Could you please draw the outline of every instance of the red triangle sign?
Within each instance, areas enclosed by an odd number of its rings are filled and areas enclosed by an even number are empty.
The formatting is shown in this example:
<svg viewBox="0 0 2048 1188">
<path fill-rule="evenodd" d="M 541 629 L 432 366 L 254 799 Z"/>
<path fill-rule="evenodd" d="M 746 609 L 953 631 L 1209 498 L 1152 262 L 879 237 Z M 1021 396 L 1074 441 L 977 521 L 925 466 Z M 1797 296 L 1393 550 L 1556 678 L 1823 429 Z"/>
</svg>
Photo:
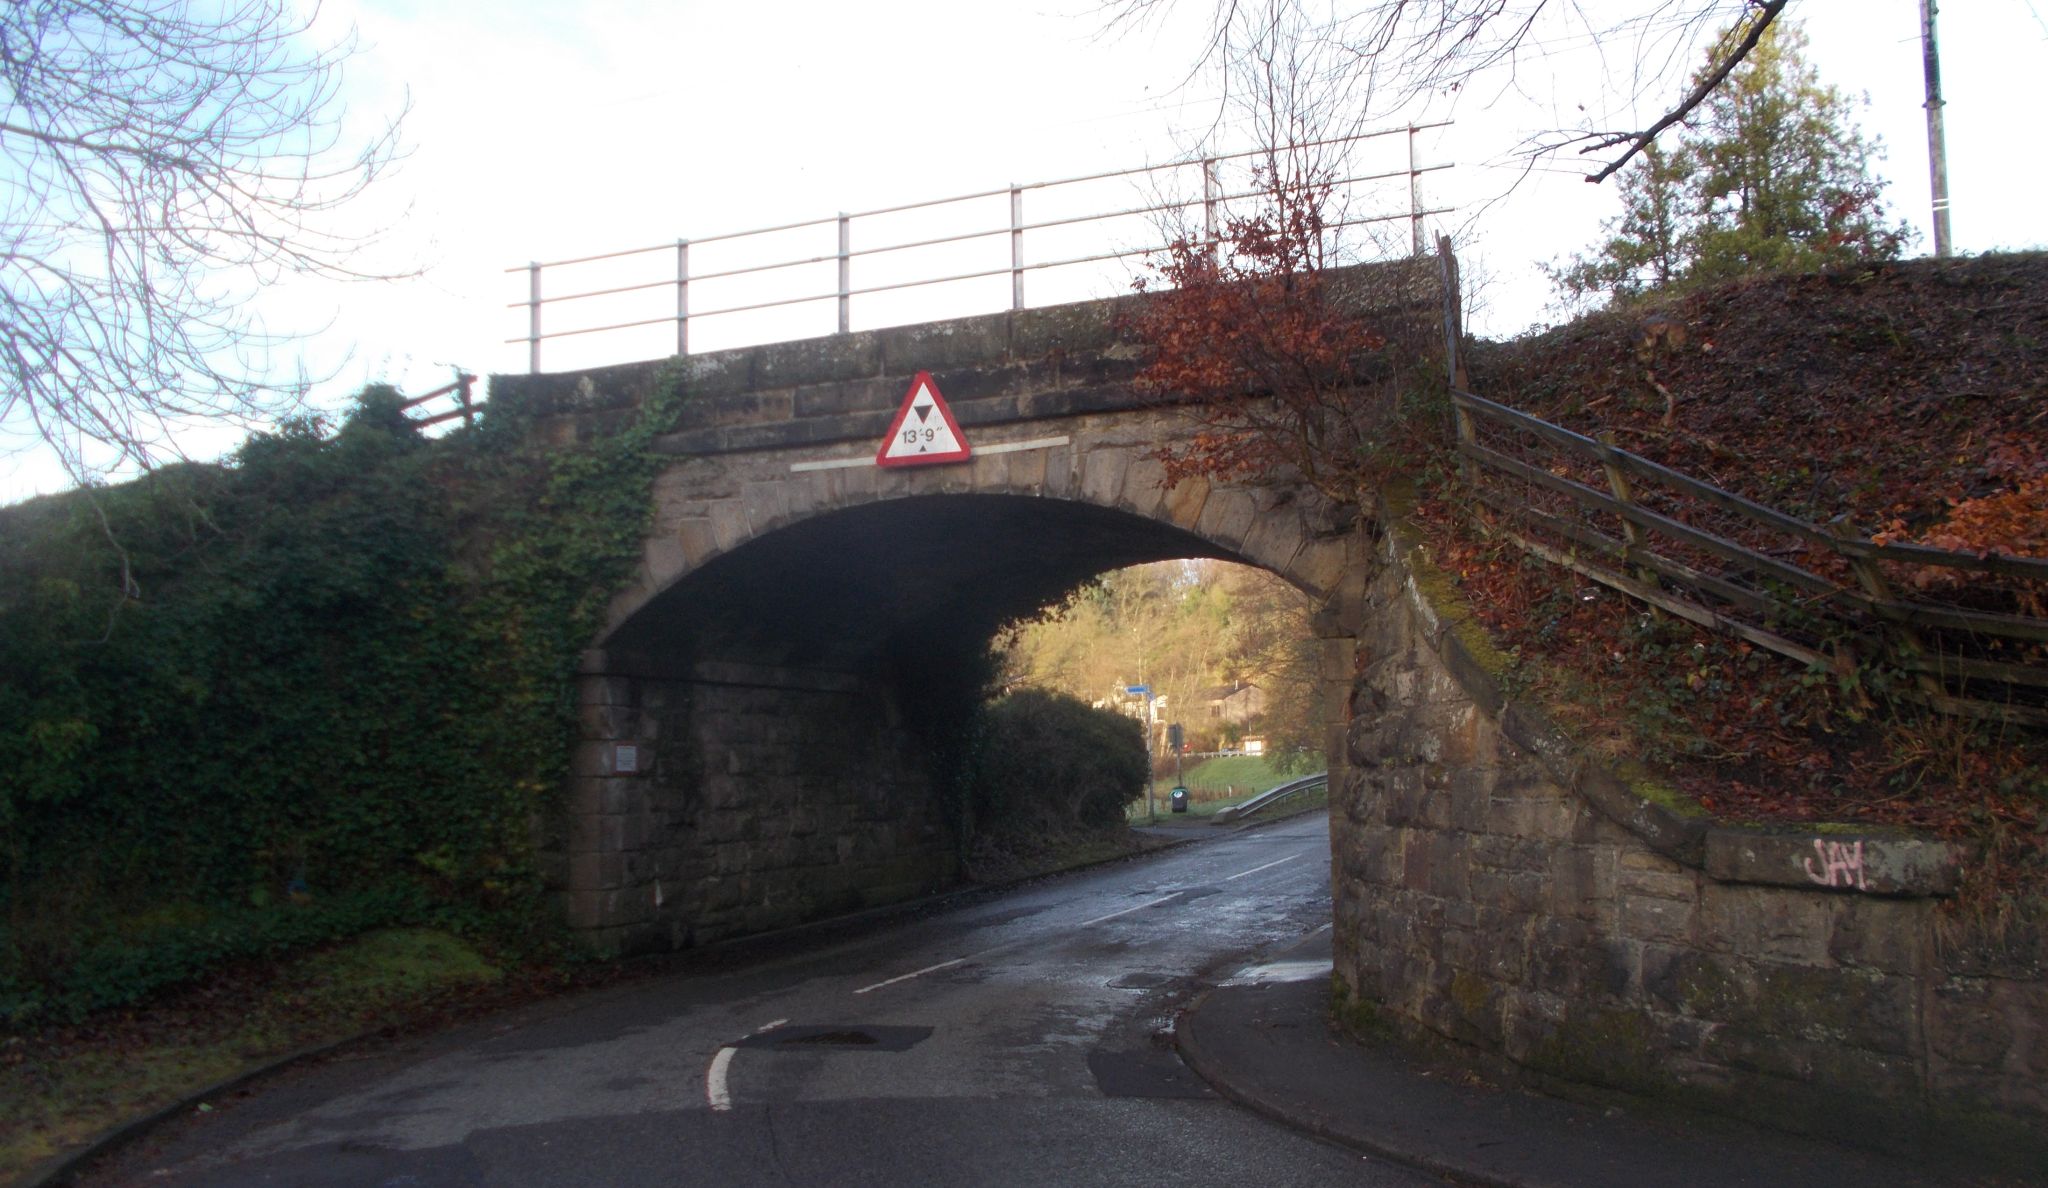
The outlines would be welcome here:
<svg viewBox="0 0 2048 1188">
<path fill-rule="evenodd" d="M 971 457 L 970 447 L 929 372 L 919 371 L 876 454 L 876 463 L 886 468 L 966 461 Z"/>
</svg>

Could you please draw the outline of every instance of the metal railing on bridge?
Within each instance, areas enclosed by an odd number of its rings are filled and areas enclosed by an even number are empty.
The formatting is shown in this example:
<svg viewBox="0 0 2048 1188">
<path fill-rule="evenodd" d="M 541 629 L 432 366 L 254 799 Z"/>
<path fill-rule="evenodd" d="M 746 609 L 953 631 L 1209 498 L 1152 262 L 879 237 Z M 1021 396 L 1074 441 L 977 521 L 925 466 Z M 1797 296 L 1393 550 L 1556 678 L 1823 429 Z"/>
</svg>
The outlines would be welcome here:
<svg viewBox="0 0 2048 1188">
<path fill-rule="evenodd" d="M 1450 125 L 1446 121 L 1007 187 L 707 237 L 507 268 L 528 277 L 527 297 L 506 307 L 526 310 L 526 334 L 503 341 L 528 344 L 529 370 L 541 371 L 543 342 L 673 324 L 675 354 L 690 354 L 692 324 L 703 319 L 828 302 L 835 302 L 838 333 L 852 330 L 854 298 L 1009 276 L 1009 309 L 1026 309 L 1026 274 L 1159 254 L 1171 246 L 1164 242 L 1137 246 L 1109 243 L 1028 261 L 1025 237 L 1056 237 L 1059 232 L 1139 218 L 1170 228 L 1200 208 L 1202 242 L 1217 243 L 1232 204 L 1258 200 L 1271 190 L 1257 181 L 1256 167 L 1279 159 L 1298 164 L 1306 152 L 1318 155 L 1314 184 L 1328 187 L 1338 201 L 1326 231 L 1407 222 L 1410 252 L 1425 252 L 1424 218 L 1450 212 L 1424 203 L 1420 177 L 1452 165 L 1420 163 L 1417 135 Z M 955 255 L 939 275 L 898 276 L 855 283 L 854 262 L 980 241 L 1000 241 L 1008 237 L 1008 263 L 960 266 Z M 774 258 L 767 262 L 693 269 L 692 252 L 750 242 L 764 246 L 802 232 L 837 228 L 836 250 Z M 1136 204 L 1026 218 L 1025 194 L 1041 195 L 1124 179 L 1138 183 Z M 656 297 L 664 302 L 663 312 L 592 324 L 544 329 L 543 315 L 577 303 Z M 826 267 L 836 269 L 836 284 L 795 281 L 709 308 L 696 304 L 706 283 L 772 275 L 783 278 Z M 1408 157 L 1404 166 L 1363 172 L 1349 162 L 1353 146 L 1405 136 Z M 1007 197 L 1008 219 L 936 235 L 927 233 L 942 215 Z M 908 214 L 918 215 L 910 237 L 855 248 L 856 225 L 875 226 Z M 1346 199 L 1385 198 L 1372 185 L 1406 179 L 1399 210 L 1364 205 L 1353 211 Z M 673 263 L 650 280 L 618 275 L 615 264 Z M 543 277 L 600 277 L 566 293 L 544 293 Z M 1166 190 L 1193 171 L 1200 189 L 1179 197 Z M 1250 184 L 1237 184 L 1226 176 L 1234 169 L 1252 176 Z M 943 317 L 995 310 L 949 309 Z M 615 284 L 601 278 L 608 267 Z"/>
</svg>

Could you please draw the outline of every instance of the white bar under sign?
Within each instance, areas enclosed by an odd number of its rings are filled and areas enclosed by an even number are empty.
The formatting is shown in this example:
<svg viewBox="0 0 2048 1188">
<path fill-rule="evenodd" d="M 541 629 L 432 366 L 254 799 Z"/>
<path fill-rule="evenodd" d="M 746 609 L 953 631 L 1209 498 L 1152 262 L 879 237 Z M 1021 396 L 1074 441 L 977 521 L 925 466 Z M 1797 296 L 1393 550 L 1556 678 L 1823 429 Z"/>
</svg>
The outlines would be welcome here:
<svg viewBox="0 0 2048 1188">
<path fill-rule="evenodd" d="M 1070 436 L 1060 436 L 973 447 L 974 455 L 993 455 L 1037 449 L 1048 449 L 1069 444 Z M 790 472 L 808 472 L 876 465 L 871 454 L 857 457 L 790 463 Z"/>
</svg>

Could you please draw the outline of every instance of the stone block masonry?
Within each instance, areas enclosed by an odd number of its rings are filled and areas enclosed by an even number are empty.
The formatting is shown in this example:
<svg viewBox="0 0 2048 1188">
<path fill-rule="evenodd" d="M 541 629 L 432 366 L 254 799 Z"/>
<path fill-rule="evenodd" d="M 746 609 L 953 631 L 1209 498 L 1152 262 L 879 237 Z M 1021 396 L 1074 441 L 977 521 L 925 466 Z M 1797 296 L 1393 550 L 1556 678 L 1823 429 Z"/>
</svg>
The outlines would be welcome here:
<svg viewBox="0 0 2048 1188">
<path fill-rule="evenodd" d="M 570 922 L 604 952 L 633 953 L 677 949 L 929 894 L 953 881 L 957 843 L 911 737 L 902 729 L 887 692 L 834 674 L 709 667 L 693 680 L 588 674 L 581 679 L 584 736 L 571 784 L 563 851 L 565 911 Z"/>
<path fill-rule="evenodd" d="M 1347 748 L 1353 769 L 1332 795 L 1337 974 L 1343 988 L 1396 1022 L 1503 1055 L 1544 1075 L 1687 1099 L 1770 1122 L 1910 1147 L 1928 1140 L 2043 1143 L 2048 1110 L 2048 997 L 2038 939 L 1973 954 L 1949 939 L 1937 905 L 1955 887 L 1958 855 L 1943 842 L 1885 832 L 1720 827 L 1679 799 L 1618 779 L 1495 683 L 1473 624 L 1442 593 L 1415 541 L 1396 526 L 1386 534 L 1364 607 Z"/>
<path fill-rule="evenodd" d="M 563 812 L 549 826 L 548 873 L 572 925 L 606 951 L 669 949 L 926 893 L 952 877 L 958 842 L 935 789 L 943 748 L 911 730 L 970 692 L 951 688 L 1003 621 L 1040 610 L 1095 573 L 1140 562 L 1202 555 L 1265 566 L 1316 599 L 1331 689 L 1348 688 L 1351 627 L 1361 592 L 1357 510 L 1287 481 L 1257 486 L 1197 480 L 1166 488 L 1159 448 L 1201 431 L 1201 420 L 1131 386 L 1142 360 L 1119 326 L 1129 298 L 999 314 L 565 374 L 493 377 L 490 413 L 520 420 L 539 441 L 568 442 L 618 431 L 674 385 L 681 396 L 653 448 L 669 460 L 656 478 L 639 571 L 614 596 L 585 666 L 581 739 Z M 967 465 L 877 469 L 872 455 L 915 374 L 930 371 L 976 453 Z M 1381 316 L 1435 325 L 1442 304 L 1435 261 L 1404 261 L 1362 270 L 1358 301 Z M 1325 723 L 1341 767 L 1342 719 Z"/>
</svg>

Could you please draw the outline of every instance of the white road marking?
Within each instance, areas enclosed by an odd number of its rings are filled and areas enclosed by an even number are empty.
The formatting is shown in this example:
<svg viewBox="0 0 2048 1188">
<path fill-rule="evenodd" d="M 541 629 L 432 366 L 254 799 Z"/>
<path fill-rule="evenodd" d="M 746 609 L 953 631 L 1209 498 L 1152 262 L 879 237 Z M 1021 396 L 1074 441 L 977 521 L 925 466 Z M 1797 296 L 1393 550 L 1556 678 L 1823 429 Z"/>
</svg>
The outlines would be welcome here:
<svg viewBox="0 0 2048 1188">
<path fill-rule="evenodd" d="M 1297 853 L 1250 869 L 1225 878 L 1221 881 L 1233 881 L 1302 857 L 1301 853 Z"/>
<path fill-rule="evenodd" d="M 732 1110 L 732 1103 L 728 1086 L 728 1071 L 736 1049 L 731 1046 L 724 1046 L 717 1051 L 707 1071 L 706 1091 L 710 1109 L 723 1112 Z"/>
<path fill-rule="evenodd" d="M 856 996 L 900 982 L 916 978 L 926 974 L 961 964 L 971 959 L 971 957 L 962 957 L 939 963 L 862 987 L 853 991 Z"/>
<path fill-rule="evenodd" d="M 1185 892 L 1175 892 L 1141 904 L 1084 921 L 1074 926 L 1077 928 L 1086 927 L 1164 903 L 1181 896 Z"/>
<path fill-rule="evenodd" d="M 729 1088 L 729 1071 L 736 1049 L 733 1045 L 720 1047 L 707 1070 L 706 1083 L 707 1100 L 712 1111 L 731 1111 L 732 1103 Z M 753 1034 L 758 1035 L 787 1024 L 789 1019 L 784 1018 L 774 1020 L 756 1029 Z"/>
<path fill-rule="evenodd" d="M 975 960 L 1011 947 L 1011 945 L 1003 945 L 935 964 L 861 987 L 851 992 L 855 995 L 864 995 L 872 991 Z M 1071 927 L 1084 928 L 1168 902 L 1185 894 L 1177 891 L 1139 904 L 1082 921 Z M 1297 853 L 1228 877 L 1221 881 L 1230 881 L 1292 861 L 1304 855 Z"/>
</svg>

